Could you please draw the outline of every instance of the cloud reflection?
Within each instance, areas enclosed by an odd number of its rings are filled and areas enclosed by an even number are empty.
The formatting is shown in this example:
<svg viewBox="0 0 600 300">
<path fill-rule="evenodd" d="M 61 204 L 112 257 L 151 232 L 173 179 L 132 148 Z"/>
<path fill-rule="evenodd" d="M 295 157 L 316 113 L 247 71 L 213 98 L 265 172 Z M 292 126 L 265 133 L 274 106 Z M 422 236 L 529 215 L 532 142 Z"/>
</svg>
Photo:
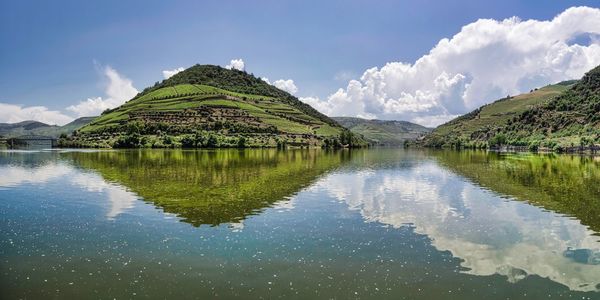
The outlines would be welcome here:
<svg viewBox="0 0 600 300">
<path fill-rule="evenodd" d="M 14 188 L 26 184 L 42 185 L 50 182 L 54 180 L 65 180 L 74 185 L 91 192 L 100 193 L 104 193 L 107 197 L 109 206 L 106 218 L 112 220 L 128 209 L 133 208 L 138 197 L 133 193 L 128 191 L 122 186 L 104 181 L 100 175 L 93 173 L 85 173 L 78 170 L 67 164 L 50 162 L 43 165 L 26 166 L 16 165 L 8 165 L 0 166 L 0 189 L 7 188 Z"/>
<path fill-rule="evenodd" d="M 510 282 L 516 282 L 530 275 L 536 275 L 553 280 L 577 291 L 595 291 L 600 281 L 600 243 L 594 233 L 576 219 L 567 217 L 518 201 L 508 201 L 471 183 L 431 162 L 427 162 L 415 168 L 356 172 L 334 174 L 320 181 L 314 188 L 323 189 L 333 197 L 348 204 L 351 209 L 358 210 L 366 222 L 378 222 L 395 227 L 411 224 L 417 233 L 427 235 L 431 240 L 432 245 L 441 251 L 450 251 L 454 256 L 463 259 L 461 265 L 467 269 L 466 273 L 481 276 L 499 274 L 506 276 Z"/>
</svg>

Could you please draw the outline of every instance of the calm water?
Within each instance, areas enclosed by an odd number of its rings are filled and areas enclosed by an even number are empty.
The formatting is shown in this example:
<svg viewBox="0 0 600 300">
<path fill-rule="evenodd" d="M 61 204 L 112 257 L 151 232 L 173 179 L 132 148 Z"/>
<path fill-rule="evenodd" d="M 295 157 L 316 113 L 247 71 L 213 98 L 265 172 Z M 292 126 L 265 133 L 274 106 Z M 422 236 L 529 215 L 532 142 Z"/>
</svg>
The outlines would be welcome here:
<svg viewBox="0 0 600 300">
<path fill-rule="evenodd" d="M 600 299 L 600 169 L 600 159 L 566 156 L 504 155 L 475 152 L 442 152 L 377 149 L 369 150 L 329 152 L 317 150 L 115 151 L 62 151 L 0 152 L 0 298 L 74 299 L 95 298 L 235 298 L 486 299 L 524 299 L 547 298 Z"/>
</svg>

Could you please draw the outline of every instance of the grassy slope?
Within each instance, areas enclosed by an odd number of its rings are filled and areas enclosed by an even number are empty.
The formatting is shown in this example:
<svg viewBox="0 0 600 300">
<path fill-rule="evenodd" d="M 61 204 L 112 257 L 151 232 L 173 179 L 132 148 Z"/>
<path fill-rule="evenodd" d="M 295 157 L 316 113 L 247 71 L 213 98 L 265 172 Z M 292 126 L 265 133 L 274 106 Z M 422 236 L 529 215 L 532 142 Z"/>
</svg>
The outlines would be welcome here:
<svg viewBox="0 0 600 300">
<path fill-rule="evenodd" d="M 430 129 L 420 125 L 408 122 L 402 121 L 371 120 L 349 117 L 334 117 L 333 119 L 335 120 L 343 126 L 349 129 L 354 133 L 361 135 L 376 144 L 387 145 L 402 145 L 405 140 L 412 140 L 417 138 L 422 135 L 431 131 Z"/>
<path fill-rule="evenodd" d="M 565 82 L 545 87 L 541 89 L 509 99 L 503 99 L 483 107 L 440 126 L 424 139 L 423 144 L 427 146 L 451 146 L 455 147 L 505 144 L 517 146 L 527 146 L 531 149 L 544 148 L 556 151 L 578 151 L 578 149 L 588 149 L 592 146 L 600 143 L 600 65 L 585 74 L 581 80 Z"/>
<path fill-rule="evenodd" d="M 344 128 L 332 119 L 322 114 L 290 94 L 277 88 L 254 76 L 243 71 L 226 69 L 218 66 L 208 65 L 195 65 L 146 89 L 118 108 L 106 111 L 91 123 L 77 131 L 70 137 L 59 140 L 59 145 L 66 147 L 124 147 L 128 148 L 145 147 L 278 147 L 282 146 L 333 147 L 350 147 L 365 146 L 367 143 Z"/>
<path fill-rule="evenodd" d="M 425 145 L 434 146 L 439 146 L 452 140 L 461 139 L 473 141 L 487 141 L 495 131 L 505 126 L 510 120 L 536 105 L 541 105 L 568 89 L 572 85 L 559 84 L 546 86 L 528 93 L 506 99 L 501 99 L 495 102 L 485 105 L 478 109 L 472 112 L 457 118 L 439 126 L 429 135 L 424 140 Z"/>
<path fill-rule="evenodd" d="M 583 78 L 559 95 L 547 102 L 531 108 L 518 116 L 500 131 L 513 138 L 533 141 L 538 140 L 546 141 L 547 145 L 562 148 L 582 145 L 587 146 L 600 143 L 600 65 L 585 74 Z"/>
<path fill-rule="evenodd" d="M 181 84 L 199 84 L 223 89 L 229 91 L 244 94 L 259 95 L 272 97 L 278 99 L 279 102 L 285 103 L 294 107 L 306 114 L 325 123 L 329 124 L 334 127 L 340 126 L 336 122 L 316 110 L 309 105 L 302 102 L 292 95 L 269 84 L 257 77 L 244 71 L 226 69 L 215 65 L 195 65 L 181 72 L 176 74 L 168 79 L 156 84 L 152 87 L 147 88 L 134 98 L 141 97 L 153 91 L 164 87 L 175 86 Z"/>
<path fill-rule="evenodd" d="M 272 97 L 233 92 L 205 85 L 193 84 L 180 84 L 180 85 L 164 87 L 147 92 L 133 99 L 117 109 L 104 114 L 80 130 L 83 133 L 97 132 L 109 128 L 119 127 L 123 121 L 127 121 L 130 113 L 142 111 L 177 111 L 205 106 L 212 107 L 222 106 L 240 108 L 252 116 L 257 117 L 264 123 L 276 126 L 281 132 L 296 134 L 312 134 L 314 127 L 318 135 L 331 136 L 339 134 L 339 129 L 334 127 L 306 114 L 295 107 Z M 304 124 L 278 116 L 273 113 L 282 114 L 306 121 L 311 125 Z M 235 97 L 237 99 L 226 99 L 223 95 Z"/>
</svg>

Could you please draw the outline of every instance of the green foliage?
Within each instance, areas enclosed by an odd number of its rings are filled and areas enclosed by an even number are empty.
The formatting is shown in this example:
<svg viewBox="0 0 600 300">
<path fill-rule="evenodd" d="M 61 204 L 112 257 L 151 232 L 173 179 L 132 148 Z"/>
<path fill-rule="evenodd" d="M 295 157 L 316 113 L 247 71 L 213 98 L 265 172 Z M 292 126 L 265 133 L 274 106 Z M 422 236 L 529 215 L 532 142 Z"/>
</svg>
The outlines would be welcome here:
<svg viewBox="0 0 600 300">
<path fill-rule="evenodd" d="M 136 148 L 141 146 L 142 144 L 141 136 L 137 133 L 131 133 L 133 134 L 123 135 L 125 136 L 120 136 L 113 145 L 114 148 Z"/>
<path fill-rule="evenodd" d="M 507 138 L 505 134 L 503 133 L 498 133 L 488 141 L 488 144 L 491 146 L 499 146 L 506 145 L 507 143 Z"/>
<path fill-rule="evenodd" d="M 164 87 L 170 87 L 182 84 L 199 84 L 211 86 L 238 93 L 245 94 L 261 95 L 276 98 L 285 103 L 289 104 L 310 116 L 315 118 L 323 122 L 338 127 L 337 123 L 308 105 L 300 101 L 294 96 L 267 83 L 260 78 L 242 71 L 234 69 L 226 69 L 219 66 L 211 65 L 199 65 L 197 64 L 159 83 L 152 87 L 146 88 L 133 99 L 141 97 L 151 92 Z"/>
<path fill-rule="evenodd" d="M 175 148 L 180 147 L 191 148 L 242 147 L 273 147 L 277 145 L 276 138 L 282 143 L 295 147 L 319 146 L 323 139 L 340 135 L 343 129 L 339 124 L 314 110 L 291 95 L 268 84 L 261 79 L 241 71 L 225 69 L 215 66 L 203 66 L 197 65 L 147 89 L 120 107 L 106 112 L 68 139 L 60 143 L 81 147 L 134 147 Z M 354 147 L 365 143 L 360 136 L 347 136 L 344 132 L 344 143 Z"/>
<path fill-rule="evenodd" d="M 355 134 L 363 137 L 373 144 L 382 145 L 389 145 L 396 146 L 403 145 L 406 140 L 414 140 L 423 135 L 431 131 L 431 129 L 410 122 L 400 121 L 368 120 L 359 118 L 345 117 L 334 117 L 333 119 L 335 120 Z"/>
<path fill-rule="evenodd" d="M 245 148 L 246 146 L 246 138 L 244 136 L 240 136 L 237 143 L 237 147 L 240 148 Z"/>
<path fill-rule="evenodd" d="M 471 113 L 453 120 L 436 128 L 432 133 L 424 139 L 423 145 L 433 147 L 456 146 L 458 141 L 465 139 L 471 144 L 483 141 L 492 146 L 506 145 L 525 148 L 532 151 L 547 150 L 559 152 L 572 151 L 578 151 L 582 148 L 591 149 L 600 137 L 600 66 L 588 72 L 581 80 L 565 82 L 534 90 L 527 94 L 501 99 L 491 104 L 485 105 Z"/>
<path fill-rule="evenodd" d="M 537 152 L 539 149 L 540 145 L 540 141 L 536 140 L 534 140 L 530 142 L 528 146 L 528 150 L 531 152 Z"/>
<path fill-rule="evenodd" d="M 214 148 L 218 146 L 218 142 L 217 138 L 213 133 L 209 133 L 206 139 L 205 138 L 205 142 L 202 146 L 209 148 Z"/>
</svg>

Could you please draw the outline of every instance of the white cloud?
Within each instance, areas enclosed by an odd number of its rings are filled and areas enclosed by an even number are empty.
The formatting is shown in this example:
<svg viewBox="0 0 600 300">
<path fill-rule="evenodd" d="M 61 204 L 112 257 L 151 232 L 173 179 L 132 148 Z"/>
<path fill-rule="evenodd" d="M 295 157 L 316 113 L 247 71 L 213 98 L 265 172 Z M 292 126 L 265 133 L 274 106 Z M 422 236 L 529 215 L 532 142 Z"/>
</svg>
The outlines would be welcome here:
<svg viewBox="0 0 600 300">
<path fill-rule="evenodd" d="M 274 86 L 291 94 L 294 94 L 299 90 L 292 79 L 286 79 L 288 80 L 279 79 L 281 80 L 276 80 L 273 84 Z"/>
<path fill-rule="evenodd" d="M 293 94 L 297 93 L 298 89 L 293 80 L 291 79 L 286 79 L 288 80 L 281 79 L 277 80 L 272 83 L 271 83 L 269 79 L 265 77 L 261 77 L 261 81 L 262 80 L 267 83 L 287 92 L 291 94 Z"/>
<path fill-rule="evenodd" d="M 178 73 L 185 70 L 184 69 L 183 67 L 182 67 L 177 68 L 172 70 L 163 70 L 162 72 L 164 79 L 167 79 Z"/>
<path fill-rule="evenodd" d="M 133 85 L 131 80 L 122 76 L 114 69 L 109 66 L 105 66 L 103 72 L 104 76 L 109 80 L 105 90 L 106 98 L 98 97 L 90 98 L 75 105 L 67 106 L 67 110 L 75 113 L 78 117 L 99 115 L 103 110 L 114 108 L 121 105 L 136 95 L 138 91 Z"/>
<path fill-rule="evenodd" d="M 245 65 L 244 61 L 240 58 L 241 59 L 232 59 L 230 62 L 230 64 L 226 65 L 225 68 L 230 69 L 235 69 L 243 71 L 245 70 Z"/>
<path fill-rule="evenodd" d="M 301 99 L 328 115 L 369 116 L 385 119 L 401 119 L 415 122 L 428 126 L 434 126 L 507 95 L 514 95 L 538 87 L 564 80 L 579 78 L 587 71 L 600 64 L 600 43 L 596 37 L 600 32 L 600 9 L 585 7 L 568 8 L 550 21 L 527 20 L 523 21 L 515 17 L 503 20 L 481 19 L 464 27 L 450 39 L 443 39 L 425 55 L 414 63 L 390 62 L 380 68 L 376 67 L 366 70 L 359 80 L 350 80 L 346 87 L 337 91 L 324 100 L 309 97 Z M 573 40 L 583 35 L 590 35 L 590 45 L 571 44 Z"/>
<path fill-rule="evenodd" d="M 73 120 L 73 118 L 64 114 L 59 111 L 53 111 L 44 106 L 35 106 L 25 107 L 18 105 L 4 103 L 0 103 L 0 122 L 7 123 L 15 123 L 28 120 L 34 120 L 48 124 L 55 125 L 63 125 Z"/>
</svg>

